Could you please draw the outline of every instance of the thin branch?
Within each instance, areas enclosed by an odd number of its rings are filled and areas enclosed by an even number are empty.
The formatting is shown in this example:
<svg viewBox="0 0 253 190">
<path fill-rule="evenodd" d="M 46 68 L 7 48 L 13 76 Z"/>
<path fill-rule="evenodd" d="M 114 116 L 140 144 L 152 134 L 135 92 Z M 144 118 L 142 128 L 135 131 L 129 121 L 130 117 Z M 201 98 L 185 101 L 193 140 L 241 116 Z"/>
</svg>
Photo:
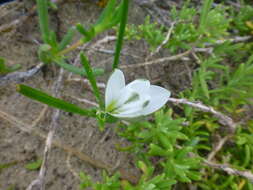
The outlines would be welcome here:
<svg viewBox="0 0 253 190">
<path fill-rule="evenodd" d="M 227 141 L 227 140 L 231 138 L 231 135 L 228 135 L 226 136 L 219 140 L 219 141 L 215 146 L 212 151 L 212 152 L 209 153 L 207 159 L 207 161 L 211 161 L 215 156 L 222 148 L 223 146 Z"/>
<path fill-rule="evenodd" d="M 188 105 L 192 107 L 196 108 L 204 112 L 208 112 L 213 114 L 218 120 L 221 124 L 229 127 L 232 134 L 235 132 L 236 127 L 236 123 L 231 118 L 227 116 L 222 113 L 215 110 L 211 107 L 204 105 L 200 102 L 191 102 L 185 99 L 168 98 L 170 99 L 168 101 L 172 102 L 176 104 L 183 104 Z"/>
<path fill-rule="evenodd" d="M 69 94 L 69 97 L 83 103 L 93 106 L 98 107 L 99 105 L 97 103 L 84 98 L 79 98 L 74 96 L 70 96 Z"/>
<path fill-rule="evenodd" d="M 87 79 L 79 78 L 75 77 L 77 78 L 73 78 L 67 79 L 67 82 L 81 82 L 86 84 L 90 87 L 89 81 Z M 105 83 L 102 83 L 98 82 L 97 85 L 98 87 L 104 89 L 106 87 Z"/>
<path fill-rule="evenodd" d="M 176 23 L 177 22 L 172 22 L 169 30 L 168 31 L 168 32 L 164 40 L 157 48 L 153 53 L 151 53 L 150 57 L 148 59 L 151 57 L 152 57 L 156 54 L 160 52 L 161 50 L 167 43 L 170 39 L 172 32 L 174 28 L 174 26 Z"/>
<path fill-rule="evenodd" d="M 218 164 L 205 160 L 204 159 L 204 163 L 209 166 L 215 169 L 219 169 L 224 171 L 230 175 L 234 175 L 244 177 L 246 178 L 253 183 L 253 174 L 248 170 L 241 171 L 236 169 L 232 168 L 225 164 Z"/>
<path fill-rule="evenodd" d="M 34 68 L 33 66 L 33 68 L 23 72 L 13 72 L 4 76 L 0 77 L 0 86 L 8 85 L 9 84 L 13 82 L 18 83 L 22 82 L 27 79 L 33 76 L 41 69 L 44 64 L 42 63 L 37 64 Z"/>
<path fill-rule="evenodd" d="M 32 123 L 31 126 L 34 127 L 38 125 L 38 124 L 42 119 L 45 115 L 49 107 L 46 105 L 45 104 L 39 115 Z"/>
<path fill-rule="evenodd" d="M 253 38 L 251 37 L 253 36 L 235 36 L 235 37 L 227 39 L 219 40 L 218 40 L 213 43 L 205 43 L 205 46 L 208 47 L 224 43 L 225 42 L 238 43 L 247 41 Z"/>
<path fill-rule="evenodd" d="M 189 50 L 187 51 L 186 51 L 182 53 L 172 56 L 161 58 L 151 61 L 149 61 L 142 63 L 131 65 L 121 65 L 120 68 L 123 69 L 132 68 L 136 68 L 145 66 L 149 66 L 154 64 L 158 64 L 166 61 L 171 61 L 178 60 L 185 56 L 189 55 L 192 51 L 193 50 Z"/>
</svg>

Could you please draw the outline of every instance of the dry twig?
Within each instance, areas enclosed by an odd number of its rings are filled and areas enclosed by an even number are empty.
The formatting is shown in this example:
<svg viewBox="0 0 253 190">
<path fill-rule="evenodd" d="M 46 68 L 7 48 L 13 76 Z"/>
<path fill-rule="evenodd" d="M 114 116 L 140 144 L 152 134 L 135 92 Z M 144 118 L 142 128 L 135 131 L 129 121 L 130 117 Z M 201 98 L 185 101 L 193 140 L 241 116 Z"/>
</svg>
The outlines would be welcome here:
<svg viewBox="0 0 253 190">
<path fill-rule="evenodd" d="M 218 152 L 222 149 L 223 145 L 227 142 L 227 140 L 231 138 L 231 135 L 228 135 L 224 137 L 219 140 L 219 141 L 214 147 L 212 151 L 212 152 L 209 153 L 207 159 L 207 161 L 211 161 L 215 156 L 217 153 Z"/>
<path fill-rule="evenodd" d="M 225 164 L 218 164 L 205 160 L 204 163 L 209 166 L 213 168 L 222 170 L 229 174 L 230 175 L 235 175 L 247 178 L 247 179 L 253 183 L 253 174 L 249 171 L 248 170 L 242 171 L 232 168 Z"/>
<path fill-rule="evenodd" d="M 41 69 L 44 64 L 42 63 L 37 64 L 34 68 L 33 66 L 33 68 L 28 70 L 29 71 L 19 72 L 13 72 L 4 76 L 0 77 L 0 86 L 8 85 L 9 84 L 13 82 L 18 83 L 22 82 L 27 79 L 33 76 Z"/>
<path fill-rule="evenodd" d="M 175 55 L 167 57 L 161 58 L 155 60 L 142 63 L 131 65 L 121 65 L 120 68 L 123 69 L 132 68 L 136 68 L 145 66 L 149 66 L 154 64 L 158 64 L 166 61 L 172 61 L 180 59 L 185 56 L 189 55 L 190 54 L 192 50 L 187 50 L 189 51 L 186 51 L 182 53 Z"/>
<path fill-rule="evenodd" d="M 67 79 L 67 82 L 81 82 L 87 84 L 90 88 L 90 85 L 89 80 L 80 78 L 75 77 L 77 78 L 73 78 Z M 99 88 L 105 89 L 104 88 L 106 87 L 105 83 L 103 83 L 97 82 L 98 89 Z"/>
<path fill-rule="evenodd" d="M 166 44 L 169 40 L 171 36 L 172 32 L 174 28 L 175 22 L 174 22 L 172 23 L 171 24 L 170 29 L 169 29 L 167 34 L 163 42 L 158 46 L 156 50 L 152 53 L 151 54 L 147 60 L 150 60 L 148 59 L 152 57 L 156 54 L 159 53 L 164 46 L 165 44 L 166 46 Z"/>
<path fill-rule="evenodd" d="M 191 102 L 185 99 L 183 99 L 169 98 L 169 101 L 174 103 L 177 104 L 183 104 L 188 105 L 192 107 L 196 108 L 204 112 L 208 112 L 213 114 L 218 120 L 221 124 L 229 127 L 231 134 L 233 134 L 234 133 L 236 128 L 236 124 L 231 118 L 227 116 L 222 113 L 215 110 L 211 107 L 204 105 L 200 102 Z"/>
</svg>

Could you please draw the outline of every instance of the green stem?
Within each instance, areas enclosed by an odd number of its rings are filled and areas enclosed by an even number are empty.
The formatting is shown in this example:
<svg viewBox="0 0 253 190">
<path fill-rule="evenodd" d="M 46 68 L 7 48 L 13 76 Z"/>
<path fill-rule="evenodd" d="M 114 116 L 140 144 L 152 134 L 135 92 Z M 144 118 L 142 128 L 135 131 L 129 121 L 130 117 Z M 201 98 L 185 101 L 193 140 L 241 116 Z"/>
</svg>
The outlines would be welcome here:
<svg viewBox="0 0 253 190">
<path fill-rule="evenodd" d="M 36 1 L 37 3 L 37 7 L 39 19 L 40 30 L 41 30 L 43 40 L 45 43 L 49 43 L 49 37 L 50 33 L 49 24 L 48 7 L 48 1 L 46 0 L 38 0 Z"/>
<path fill-rule="evenodd" d="M 88 80 L 89 80 L 95 96 L 97 101 L 98 101 L 100 109 L 103 110 L 104 110 L 104 104 L 102 98 L 101 98 L 99 90 L 97 86 L 96 79 L 94 75 L 91 67 L 88 60 L 87 61 L 86 55 L 85 57 L 83 53 L 80 53 L 80 58 L 81 62 L 83 65 L 87 75 Z"/>
<path fill-rule="evenodd" d="M 123 8 L 121 16 L 120 26 L 119 29 L 118 37 L 116 45 L 115 53 L 114 58 L 113 69 L 117 68 L 119 63 L 120 54 L 123 43 L 124 34 L 126 25 L 127 24 L 128 8 L 129 4 L 129 0 L 123 0 Z"/>
</svg>

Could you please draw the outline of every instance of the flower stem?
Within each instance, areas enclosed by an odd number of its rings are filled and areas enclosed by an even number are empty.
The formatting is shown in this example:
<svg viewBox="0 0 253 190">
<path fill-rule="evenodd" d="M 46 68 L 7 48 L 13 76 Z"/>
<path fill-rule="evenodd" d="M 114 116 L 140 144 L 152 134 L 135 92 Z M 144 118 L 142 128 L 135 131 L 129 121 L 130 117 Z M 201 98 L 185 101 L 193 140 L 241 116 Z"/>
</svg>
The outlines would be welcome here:
<svg viewBox="0 0 253 190">
<path fill-rule="evenodd" d="M 103 110 L 104 110 L 104 104 L 102 99 L 100 95 L 99 88 L 98 90 L 96 79 L 94 75 L 91 67 L 88 60 L 87 59 L 83 53 L 80 53 L 80 59 L 83 66 L 86 72 L 87 76 L 88 79 L 90 83 L 93 90 L 93 92 L 99 104 L 100 109 Z"/>
<path fill-rule="evenodd" d="M 128 12 L 129 0 L 123 0 L 123 8 L 121 16 L 120 26 L 119 29 L 118 37 L 116 45 L 115 55 L 114 58 L 113 69 L 117 68 L 119 63 L 120 54 L 123 42 L 124 34 L 127 21 Z"/>
<path fill-rule="evenodd" d="M 70 52 L 76 49 L 80 46 L 84 44 L 84 42 L 81 38 L 80 40 L 68 47 L 64 49 L 58 53 L 57 52 L 57 56 L 60 56 Z"/>
</svg>

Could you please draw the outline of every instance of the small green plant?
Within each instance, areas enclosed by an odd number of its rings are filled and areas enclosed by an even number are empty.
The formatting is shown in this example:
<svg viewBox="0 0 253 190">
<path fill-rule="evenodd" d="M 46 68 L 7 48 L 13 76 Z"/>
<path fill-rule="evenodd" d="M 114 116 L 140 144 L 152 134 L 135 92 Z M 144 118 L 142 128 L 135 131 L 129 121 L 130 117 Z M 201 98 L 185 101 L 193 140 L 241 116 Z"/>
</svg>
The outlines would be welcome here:
<svg viewBox="0 0 253 190">
<path fill-rule="evenodd" d="M 7 74 L 11 72 L 13 72 L 21 68 L 21 65 L 17 64 L 10 67 L 6 66 L 5 61 L 5 59 L 1 57 L 0 58 L 0 75 Z"/>
<path fill-rule="evenodd" d="M 120 175 L 116 173 L 111 177 L 109 177 L 104 171 L 102 174 L 103 179 L 102 182 L 99 182 L 95 183 L 91 180 L 90 176 L 86 175 L 85 173 L 81 172 L 80 175 L 80 181 L 81 179 L 80 188 L 83 189 L 88 189 L 86 188 L 90 187 L 94 190 L 119 190 L 121 186 L 120 181 L 119 179 Z"/>
<path fill-rule="evenodd" d="M 41 167 L 42 161 L 43 160 L 39 159 L 33 162 L 31 162 L 25 165 L 25 168 L 29 170 L 37 170 Z"/>
<path fill-rule="evenodd" d="M 234 16 L 233 25 L 241 34 L 249 34 L 252 30 L 247 26 L 247 22 L 252 22 L 253 14 L 253 7 L 249 5 L 245 6 L 242 6 L 236 15 Z"/>
<path fill-rule="evenodd" d="M 138 158 L 146 162 L 146 164 L 151 166 L 154 165 L 151 160 L 154 159 L 160 160 L 158 165 L 162 166 L 161 174 L 165 174 L 166 178 L 172 181 L 190 182 L 192 180 L 200 180 L 201 175 L 197 169 L 201 168 L 200 161 L 201 159 L 196 155 L 191 157 L 190 154 L 194 151 L 196 144 L 192 144 L 190 140 L 182 131 L 182 124 L 184 120 L 182 118 L 174 120 L 172 118 L 172 111 L 170 110 L 167 112 L 160 111 L 155 113 L 155 119 L 154 123 L 150 122 L 140 122 L 134 123 L 128 126 L 124 127 L 124 130 L 119 133 L 122 137 L 127 138 L 131 143 L 132 141 L 132 146 L 125 149 L 137 154 Z"/>
</svg>

